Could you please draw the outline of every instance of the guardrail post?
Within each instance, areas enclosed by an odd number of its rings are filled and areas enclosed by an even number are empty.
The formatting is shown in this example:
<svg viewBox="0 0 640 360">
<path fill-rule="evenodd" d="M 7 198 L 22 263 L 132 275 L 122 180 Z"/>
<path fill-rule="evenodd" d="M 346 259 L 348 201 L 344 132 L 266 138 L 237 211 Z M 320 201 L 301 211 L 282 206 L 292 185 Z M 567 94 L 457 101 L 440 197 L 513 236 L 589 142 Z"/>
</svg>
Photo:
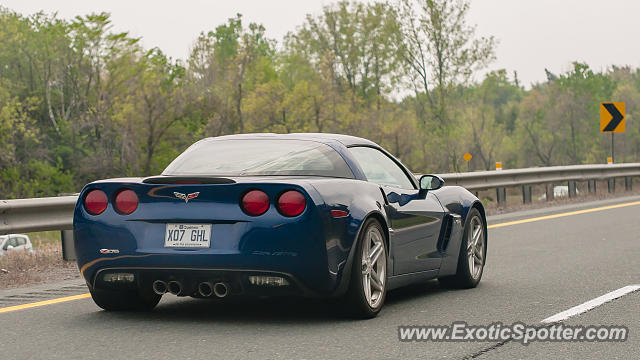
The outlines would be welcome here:
<svg viewBox="0 0 640 360">
<path fill-rule="evenodd" d="M 522 188 L 522 192 L 523 202 L 524 204 L 531 203 L 532 200 L 531 195 L 531 185 L 523 185 Z"/>
<path fill-rule="evenodd" d="M 502 187 L 500 188 L 496 188 L 497 198 L 498 205 L 505 205 L 506 201 L 506 188 Z"/>
<path fill-rule="evenodd" d="M 610 178 L 608 181 L 608 192 L 611 193 L 615 193 L 615 178 Z"/>
<path fill-rule="evenodd" d="M 588 192 L 591 193 L 595 193 L 596 191 L 596 180 L 588 180 Z"/>
<path fill-rule="evenodd" d="M 633 178 L 631 177 L 625 177 L 625 190 L 627 191 L 631 191 L 632 189 Z"/>
<path fill-rule="evenodd" d="M 554 198 L 553 188 L 553 184 L 546 184 L 545 186 L 546 200 L 548 201 L 552 201 Z"/>
<path fill-rule="evenodd" d="M 73 230 L 62 230 L 61 232 L 62 252 L 63 260 L 68 261 L 78 260 L 77 259 L 73 242 Z"/>
<path fill-rule="evenodd" d="M 577 195 L 577 189 L 576 182 L 574 181 L 569 181 L 568 184 L 568 196 L 571 198 L 575 198 Z"/>
</svg>

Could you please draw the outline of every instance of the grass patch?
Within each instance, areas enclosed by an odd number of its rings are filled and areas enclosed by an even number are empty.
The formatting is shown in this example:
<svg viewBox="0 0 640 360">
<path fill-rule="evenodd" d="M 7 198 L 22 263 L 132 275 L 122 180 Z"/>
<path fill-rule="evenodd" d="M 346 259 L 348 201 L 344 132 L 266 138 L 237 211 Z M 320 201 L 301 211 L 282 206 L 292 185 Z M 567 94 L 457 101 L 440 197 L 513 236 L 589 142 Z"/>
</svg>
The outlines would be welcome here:
<svg viewBox="0 0 640 360">
<path fill-rule="evenodd" d="M 0 289 L 16 287 L 39 283 L 51 280 L 56 281 L 70 278 L 74 278 L 78 276 L 78 271 L 75 262 L 67 262 L 62 259 L 62 250 L 60 240 L 55 241 L 52 237 L 45 233 L 36 233 L 43 235 L 30 236 L 34 246 L 35 254 L 30 254 L 23 252 L 9 252 L 0 258 Z"/>
<path fill-rule="evenodd" d="M 30 238 L 35 248 L 42 244 L 61 244 L 61 233 L 58 229 L 57 231 L 48 231 L 28 233 L 27 234 Z"/>
</svg>

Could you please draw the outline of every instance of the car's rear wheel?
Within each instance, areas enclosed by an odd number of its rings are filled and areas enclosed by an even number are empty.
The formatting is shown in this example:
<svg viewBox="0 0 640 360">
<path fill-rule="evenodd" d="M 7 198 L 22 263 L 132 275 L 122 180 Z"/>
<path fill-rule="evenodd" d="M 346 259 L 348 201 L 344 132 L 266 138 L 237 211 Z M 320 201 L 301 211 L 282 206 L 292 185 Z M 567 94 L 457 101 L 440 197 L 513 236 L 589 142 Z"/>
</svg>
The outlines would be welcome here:
<svg viewBox="0 0 640 360">
<path fill-rule="evenodd" d="M 350 315 L 359 318 L 371 318 L 377 315 L 383 306 L 386 295 L 387 273 L 386 265 L 387 263 L 387 250 L 384 232 L 379 222 L 374 219 L 370 219 L 365 222 L 362 228 L 357 245 L 355 256 L 352 267 L 350 284 L 346 295 L 347 305 L 347 309 Z"/>
<path fill-rule="evenodd" d="M 157 305 L 161 298 L 161 295 L 156 294 L 152 291 L 136 290 L 125 291 L 103 290 L 95 289 L 91 291 L 91 295 L 95 303 L 104 310 L 111 311 L 147 311 L 151 310 Z"/>
<path fill-rule="evenodd" d="M 440 278 L 439 281 L 442 285 L 449 287 L 462 288 L 472 288 L 477 286 L 482 276 L 485 263 L 486 253 L 486 236 L 485 231 L 486 227 L 483 218 L 480 213 L 476 208 L 472 208 L 469 212 L 467 219 L 467 223 L 464 230 L 458 261 L 456 275 Z"/>
</svg>

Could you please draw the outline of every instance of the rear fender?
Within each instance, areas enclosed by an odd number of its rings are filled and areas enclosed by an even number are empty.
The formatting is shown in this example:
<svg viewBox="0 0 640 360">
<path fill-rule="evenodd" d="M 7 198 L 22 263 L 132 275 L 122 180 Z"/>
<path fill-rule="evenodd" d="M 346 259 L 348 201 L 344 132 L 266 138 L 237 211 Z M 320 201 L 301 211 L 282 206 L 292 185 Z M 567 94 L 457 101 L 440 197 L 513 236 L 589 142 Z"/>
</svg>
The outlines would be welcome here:
<svg viewBox="0 0 640 360">
<path fill-rule="evenodd" d="M 378 185 L 358 180 L 315 181 L 313 185 L 322 197 L 326 207 L 324 212 L 328 215 L 327 219 L 330 223 L 327 239 L 327 248 L 329 272 L 335 275 L 335 279 L 339 284 L 333 296 L 339 296 L 344 294 L 348 288 L 355 255 L 356 246 L 362 226 L 368 218 L 373 217 L 380 221 L 386 236 L 388 250 L 388 219 L 384 207 L 384 199 Z M 332 210 L 348 210 L 349 216 L 342 219 L 331 218 L 330 211 Z M 392 254 L 389 254 L 388 273 L 390 273 L 393 267 Z"/>
</svg>

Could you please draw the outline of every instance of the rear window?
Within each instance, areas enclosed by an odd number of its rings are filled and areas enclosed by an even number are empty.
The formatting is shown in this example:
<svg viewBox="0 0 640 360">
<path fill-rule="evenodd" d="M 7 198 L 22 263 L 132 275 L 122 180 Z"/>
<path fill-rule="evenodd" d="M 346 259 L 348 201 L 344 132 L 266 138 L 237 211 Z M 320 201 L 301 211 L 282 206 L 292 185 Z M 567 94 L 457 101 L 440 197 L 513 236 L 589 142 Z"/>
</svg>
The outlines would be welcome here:
<svg viewBox="0 0 640 360">
<path fill-rule="evenodd" d="M 347 178 L 353 178 L 353 174 L 344 160 L 335 150 L 327 145 L 311 141 L 295 140 L 247 139 L 236 139 L 234 140 L 205 140 L 194 144 L 172 162 L 164 171 L 162 175 L 224 175 L 228 176 L 297 175 L 336 177 Z"/>
</svg>

